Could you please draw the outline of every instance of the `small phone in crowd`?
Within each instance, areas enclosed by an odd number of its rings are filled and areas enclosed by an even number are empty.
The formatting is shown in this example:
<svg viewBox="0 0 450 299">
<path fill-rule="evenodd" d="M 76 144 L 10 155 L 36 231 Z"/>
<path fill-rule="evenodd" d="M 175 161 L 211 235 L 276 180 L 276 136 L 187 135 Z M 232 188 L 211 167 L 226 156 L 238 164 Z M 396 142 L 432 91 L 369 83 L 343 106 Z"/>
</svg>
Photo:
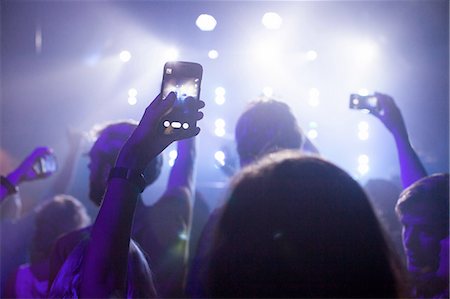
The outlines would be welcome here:
<svg viewBox="0 0 450 299">
<path fill-rule="evenodd" d="M 356 109 L 361 110 L 367 113 L 371 113 L 376 115 L 380 114 L 381 110 L 378 99 L 375 95 L 367 95 L 365 96 L 357 94 L 351 94 L 350 97 L 349 108 L 352 109 Z"/>
<path fill-rule="evenodd" d="M 197 125 L 196 119 L 192 119 L 192 107 L 193 101 L 197 101 L 199 100 L 203 69 L 199 63 L 176 61 L 174 62 L 167 62 L 164 66 L 161 93 L 163 100 L 167 97 L 170 92 L 175 92 L 177 96 L 177 99 L 172 110 L 164 118 L 162 123 L 164 131 L 164 134 L 173 134 L 180 130 L 188 130 L 195 129 Z M 191 99 L 185 100 L 188 98 L 193 98 Z"/>
<path fill-rule="evenodd" d="M 52 154 L 48 154 L 46 155 L 41 157 L 34 163 L 33 168 L 33 169 L 37 176 L 41 177 L 45 177 L 53 173 L 57 170 L 57 162 L 56 157 Z"/>
</svg>

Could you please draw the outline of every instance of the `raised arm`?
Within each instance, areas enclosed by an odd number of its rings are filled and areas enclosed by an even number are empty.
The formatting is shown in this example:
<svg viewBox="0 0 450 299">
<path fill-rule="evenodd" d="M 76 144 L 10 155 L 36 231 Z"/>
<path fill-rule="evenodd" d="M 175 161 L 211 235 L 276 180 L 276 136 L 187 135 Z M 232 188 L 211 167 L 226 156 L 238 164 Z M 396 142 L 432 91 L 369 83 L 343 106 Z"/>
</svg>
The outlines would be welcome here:
<svg viewBox="0 0 450 299">
<path fill-rule="evenodd" d="M 400 110 L 395 103 L 392 97 L 379 93 L 375 93 L 380 105 L 381 111 L 380 113 L 374 115 L 381 120 L 381 121 L 393 136 L 396 144 L 397 152 L 400 165 L 400 169 L 402 182 L 404 189 L 419 179 L 428 175 L 418 156 L 410 142 L 407 130 Z"/>
<path fill-rule="evenodd" d="M 180 139 L 192 137 L 199 133 L 199 128 L 189 131 L 187 130 L 179 134 L 163 135 L 160 129 L 161 118 L 171 110 L 176 98 L 175 94 L 171 93 L 164 101 L 159 95 L 147 108 L 138 126 L 123 147 L 120 152 L 114 169 L 125 170 L 126 176 L 122 178 L 113 175 L 109 180 L 105 197 L 92 231 L 92 236 L 83 263 L 80 295 L 84 298 L 107 298 L 113 295 L 121 297 L 126 297 L 126 282 L 127 262 L 133 214 L 139 194 L 142 190 L 139 183 L 139 179 L 146 165 L 172 142 Z M 201 119 L 203 113 L 195 111 L 194 118 Z M 197 106 L 198 109 L 202 108 L 204 103 L 200 101 Z"/>
<path fill-rule="evenodd" d="M 44 174 L 39 174 L 32 168 L 38 160 L 44 156 L 52 154 L 52 149 L 45 147 L 36 147 L 34 151 L 23 160 L 19 166 L 5 177 L 2 176 L 1 180 L 0 189 L 0 202 L 4 200 L 7 196 L 12 194 L 16 192 L 19 185 L 24 182 L 28 181 L 32 181 L 50 176 L 50 173 Z"/>
</svg>

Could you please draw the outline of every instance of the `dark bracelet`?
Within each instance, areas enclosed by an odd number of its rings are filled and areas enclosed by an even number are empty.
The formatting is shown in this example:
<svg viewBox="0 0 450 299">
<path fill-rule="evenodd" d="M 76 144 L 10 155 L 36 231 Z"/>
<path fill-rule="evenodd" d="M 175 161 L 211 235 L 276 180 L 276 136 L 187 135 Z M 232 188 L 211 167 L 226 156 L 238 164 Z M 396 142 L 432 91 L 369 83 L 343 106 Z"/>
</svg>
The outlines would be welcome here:
<svg viewBox="0 0 450 299">
<path fill-rule="evenodd" d="M 111 169 L 108 180 L 112 179 L 113 178 L 118 178 L 126 180 L 130 182 L 137 187 L 140 193 L 142 193 L 146 187 L 147 183 L 145 179 L 143 174 L 136 171 L 132 169 L 130 169 L 123 167 L 115 167 Z"/>
<path fill-rule="evenodd" d="M 0 184 L 7 189 L 8 193 L 6 194 L 11 195 L 17 193 L 18 193 L 18 187 L 11 183 L 8 179 L 9 178 L 3 177 L 5 176 L 0 176 Z"/>
</svg>

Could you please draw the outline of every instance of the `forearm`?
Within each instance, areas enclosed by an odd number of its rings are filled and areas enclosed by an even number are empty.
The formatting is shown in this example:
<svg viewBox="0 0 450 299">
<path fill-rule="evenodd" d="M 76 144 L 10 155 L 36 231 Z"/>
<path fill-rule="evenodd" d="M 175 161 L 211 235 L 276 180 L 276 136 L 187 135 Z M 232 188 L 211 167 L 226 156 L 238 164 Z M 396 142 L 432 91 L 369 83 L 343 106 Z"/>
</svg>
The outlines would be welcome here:
<svg viewBox="0 0 450 299">
<path fill-rule="evenodd" d="M 136 187 L 126 180 L 122 179 L 110 179 L 103 203 L 93 228 L 91 238 L 83 264 L 83 272 L 81 288 L 81 297 L 86 298 L 105 298 L 110 297 L 114 292 L 126 296 L 126 282 L 127 264 L 131 230 L 134 212 L 139 193 Z"/>
<path fill-rule="evenodd" d="M 5 181 L 3 181 L 3 176 L 2 179 L 2 183 L 0 186 L 0 202 L 10 195 L 11 195 L 17 192 L 19 183 L 20 185 L 21 179 L 21 174 L 16 171 L 13 171 L 5 177 Z"/>
<path fill-rule="evenodd" d="M 400 167 L 400 171 L 402 183 L 403 187 L 405 188 L 409 186 L 417 180 L 427 176 L 427 173 L 417 154 L 413 148 L 407 136 L 394 136 L 394 140 L 395 139 Z"/>
<path fill-rule="evenodd" d="M 193 190 L 193 181 L 195 161 L 196 156 L 195 139 L 193 138 L 183 140 L 179 141 L 178 140 L 177 149 L 178 154 L 169 176 L 168 183 L 168 189 L 183 188 L 187 190 L 192 194 Z"/>
</svg>

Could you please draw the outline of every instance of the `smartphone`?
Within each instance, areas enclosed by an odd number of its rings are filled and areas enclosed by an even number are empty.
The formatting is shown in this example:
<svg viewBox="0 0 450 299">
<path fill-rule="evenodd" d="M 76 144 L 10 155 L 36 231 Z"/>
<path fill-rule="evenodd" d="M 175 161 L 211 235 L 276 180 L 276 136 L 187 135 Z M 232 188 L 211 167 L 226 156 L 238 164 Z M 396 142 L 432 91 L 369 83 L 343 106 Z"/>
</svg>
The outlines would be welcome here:
<svg viewBox="0 0 450 299">
<path fill-rule="evenodd" d="M 164 66 L 161 93 L 163 100 L 167 97 L 170 92 L 174 91 L 177 95 L 177 99 L 171 112 L 165 116 L 162 123 L 164 134 L 173 134 L 180 130 L 191 130 L 197 127 L 196 119 L 192 119 L 192 102 L 189 102 L 190 100 L 195 101 L 199 100 L 201 85 L 203 69 L 201 65 L 197 63 L 191 62 L 176 61 L 174 62 L 167 62 Z M 193 99 L 186 101 L 187 97 L 192 97 Z"/>
<path fill-rule="evenodd" d="M 381 109 L 377 97 L 374 95 L 370 95 L 364 96 L 357 94 L 351 94 L 350 97 L 349 108 L 352 109 L 356 109 L 361 110 L 367 113 L 378 114 L 380 113 Z"/>
<path fill-rule="evenodd" d="M 45 177 L 53 173 L 57 170 L 57 163 L 56 158 L 53 154 L 49 154 L 39 158 L 33 165 L 33 169 L 37 176 L 41 177 Z"/>
</svg>

